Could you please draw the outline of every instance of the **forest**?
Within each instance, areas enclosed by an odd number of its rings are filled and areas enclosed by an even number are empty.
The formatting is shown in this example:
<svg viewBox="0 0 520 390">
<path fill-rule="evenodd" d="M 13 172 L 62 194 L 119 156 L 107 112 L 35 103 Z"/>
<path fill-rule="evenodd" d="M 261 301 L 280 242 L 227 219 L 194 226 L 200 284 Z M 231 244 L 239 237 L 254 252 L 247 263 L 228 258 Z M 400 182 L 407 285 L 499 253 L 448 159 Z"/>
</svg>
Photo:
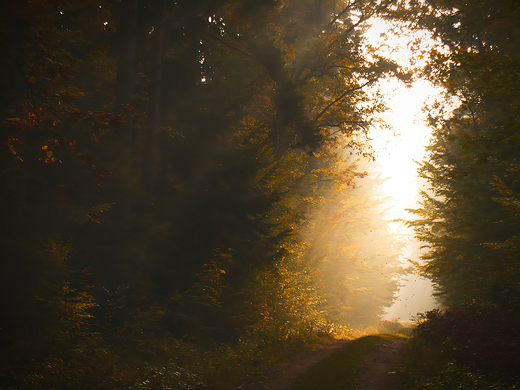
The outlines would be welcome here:
<svg viewBox="0 0 520 390">
<path fill-rule="evenodd" d="M 402 244 L 389 227 L 380 177 L 369 174 L 375 159 L 368 134 L 386 108 L 382 96 L 373 90 L 380 80 L 395 78 L 408 85 L 423 77 L 444 88 L 445 98 L 426 108 L 433 135 L 428 157 L 418 169 L 429 185 L 408 223 L 424 246 L 421 259 L 414 264 L 416 272 L 432 281 L 441 309 L 417 315 L 418 331 L 425 344 L 440 345 L 449 362 L 510 377 L 520 368 L 515 356 L 520 348 L 520 195 L 520 2 L 513 0 L 343 0 L 11 0 L 0 4 L 0 128 L 3 147 L 0 153 L 0 388 L 14 389 L 232 389 L 303 348 L 370 327 L 394 326 L 380 319 L 396 297 L 400 276 L 407 271 L 399 259 Z M 427 54 L 427 67 L 406 70 L 367 43 L 364 34 L 375 17 L 413 31 L 429 31 L 440 45 Z"/>
</svg>

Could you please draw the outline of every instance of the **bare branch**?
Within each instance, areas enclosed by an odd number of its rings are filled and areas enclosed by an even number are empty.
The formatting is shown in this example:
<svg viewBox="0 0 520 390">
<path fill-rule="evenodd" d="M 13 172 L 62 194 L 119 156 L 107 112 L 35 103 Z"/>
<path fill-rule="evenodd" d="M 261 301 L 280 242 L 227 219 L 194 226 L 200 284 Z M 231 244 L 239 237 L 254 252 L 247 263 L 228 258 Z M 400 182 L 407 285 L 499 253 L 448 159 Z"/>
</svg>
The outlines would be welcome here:
<svg viewBox="0 0 520 390">
<path fill-rule="evenodd" d="M 204 35 L 222 44 L 231 50 L 242 54 L 248 57 L 253 58 L 255 57 L 249 53 L 226 42 L 222 39 L 212 34 L 206 33 Z"/>
<path fill-rule="evenodd" d="M 333 18 L 331 22 L 328 23 L 326 27 L 320 30 L 320 35 L 322 31 L 325 31 L 332 27 L 337 20 L 341 17 L 347 12 L 353 8 L 358 2 L 359 4 L 359 0 L 356 0 L 351 3 L 350 3 L 339 13 Z"/>
</svg>

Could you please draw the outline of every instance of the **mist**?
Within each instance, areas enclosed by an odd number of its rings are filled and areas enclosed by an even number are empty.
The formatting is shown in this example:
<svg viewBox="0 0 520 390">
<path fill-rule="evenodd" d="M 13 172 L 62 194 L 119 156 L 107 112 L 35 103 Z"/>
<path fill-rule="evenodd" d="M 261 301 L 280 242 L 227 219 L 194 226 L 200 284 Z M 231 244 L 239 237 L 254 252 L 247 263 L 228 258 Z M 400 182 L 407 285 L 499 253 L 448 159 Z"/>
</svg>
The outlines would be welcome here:
<svg viewBox="0 0 520 390">
<path fill-rule="evenodd" d="M 505 12 L 500 7 L 452 8 L 447 0 L 438 12 L 424 2 L 368 0 L 210 1 L 121 0 L 91 1 L 5 1 L 0 7 L 0 128 L 4 146 L 0 151 L 0 362 L 0 387 L 51 389 L 237 388 L 318 345 L 356 337 L 363 332 L 391 332 L 420 312 L 436 307 L 432 291 L 445 309 L 467 305 L 494 305 L 511 313 L 517 300 L 518 198 L 516 62 L 515 41 L 496 23 L 481 33 L 476 27 Z M 465 17 L 475 11 L 483 20 Z"/>
</svg>

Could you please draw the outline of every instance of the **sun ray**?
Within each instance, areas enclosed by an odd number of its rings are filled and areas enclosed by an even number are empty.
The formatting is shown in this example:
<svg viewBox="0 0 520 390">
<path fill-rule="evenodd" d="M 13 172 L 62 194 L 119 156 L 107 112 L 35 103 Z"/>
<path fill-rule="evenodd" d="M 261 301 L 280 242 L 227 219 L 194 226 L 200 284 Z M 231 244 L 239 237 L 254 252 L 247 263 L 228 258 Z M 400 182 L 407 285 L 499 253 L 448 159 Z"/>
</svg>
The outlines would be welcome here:
<svg viewBox="0 0 520 390">
<path fill-rule="evenodd" d="M 418 207 L 419 191 L 425 183 L 417 174 L 418 163 L 426 158 L 426 148 L 430 139 L 430 131 L 427 125 L 423 107 L 442 94 L 442 89 L 433 85 L 427 81 L 420 78 L 407 85 L 396 79 L 384 79 L 376 87 L 379 93 L 384 96 L 389 110 L 381 115 L 381 119 L 391 131 L 383 126 L 375 128 L 371 134 L 372 142 L 379 168 L 374 174 L 380 174 L 385 180 L 381 187 L 389 198 L 390 208 L 388 214 L 389 220 L 404 220 L 412 216 L 405 209 Z M 367 33 L 368 45 L 378 48 L 378 52 L 387 57 L 398 62 L 403 69 L 410 71 L 426 64 L 426 53 L 437 44 L 428 34 L 407 33 L 405 26 L 392 25 L 380 19 L 376 19 Z M 387 309 L 386 319 L 398 319 L 408 321 L 420 311 L 429 310 L 435 307 L 436 303 L 431 296 L 432 288 L 430 281 L 409 273 L 401 282 L 402 286 L 394 305 Z M 418 260 L 420 255 L 420 244 L 413 236 L 413 232 L 402 222 L 394 222 L 391 227 L 407 243 L 401 256 L 403 263 L 407 263 L 409 259 Z"/>
</svg>

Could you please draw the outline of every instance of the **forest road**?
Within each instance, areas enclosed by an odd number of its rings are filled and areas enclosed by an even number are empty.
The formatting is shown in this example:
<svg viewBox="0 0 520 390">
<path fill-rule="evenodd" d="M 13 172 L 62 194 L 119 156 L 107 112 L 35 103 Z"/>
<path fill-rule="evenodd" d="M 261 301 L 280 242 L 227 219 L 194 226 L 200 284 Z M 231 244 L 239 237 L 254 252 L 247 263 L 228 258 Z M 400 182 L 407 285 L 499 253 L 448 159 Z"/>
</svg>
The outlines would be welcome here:
<svg viewBox="0 0 520 390">
<path fill-rule="evenodd" d="M 364 362 L 356 370 L 356 381 L 354 390 L 396 390 L 404 388 L 403 378 L 399 370 L 400 365 L 402 362 L 407 339 L 399 339 L 389 343 L 380 345 L 370 352 Z M 348 340 L 342 340 L 321 346 L 310 352 L 298 360 L 273 372 L 267 377 L 261 380 L 243 385 L 238 390 L 291 390 L 302 376 L 308 369 L 348 343 Z M 325 379 L 323 390 L 327 390 Z"/>
<path fill-rule="evenodd" d="M 403 389 L 405 385 L 403 376 L 399 369 L 404 357 L 404 351 L 407 343 L 407 339 L 398 339 L 389 343 L 380 345 L 372 351 L 371 351 L 363 364 L 359 366 L 356 372 L 356 377 L 355 390 L 396 390 Z"/>
<path fill-rule="evenodd" d="M 320 346 L 306 354 L 299 359 L 289 364 L 270 373 L 269 376 L 261 380 L 241 386 L 238 390 L 289 390 L 296 384 L 298 380 L 307 370 L 332 353 L 346 345 L 351 340 L 338 340 L 338 341 Z"/>
</svg>

